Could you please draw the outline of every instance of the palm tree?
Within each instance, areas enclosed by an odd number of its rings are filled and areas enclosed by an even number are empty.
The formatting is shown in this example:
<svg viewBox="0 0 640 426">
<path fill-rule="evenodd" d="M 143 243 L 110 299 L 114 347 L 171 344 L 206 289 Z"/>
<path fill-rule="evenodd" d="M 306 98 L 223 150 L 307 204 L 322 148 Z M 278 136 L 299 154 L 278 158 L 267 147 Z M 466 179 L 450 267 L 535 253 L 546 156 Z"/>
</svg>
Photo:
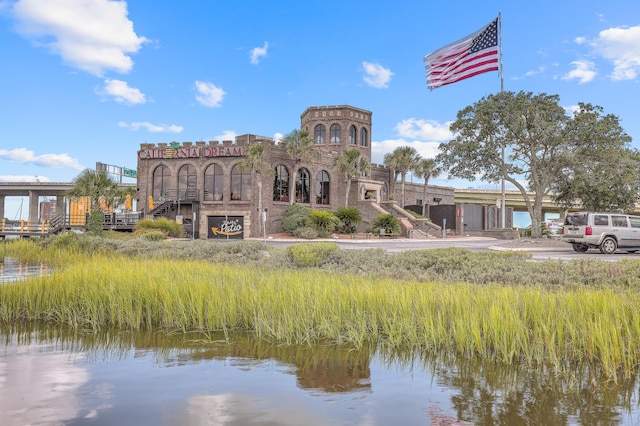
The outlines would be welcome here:
<svg viewBox="0 0 640 426">
<path fill-rule="evenodd" d="M 427 198 L 427 187 L 429 179 L 437 176 L 441 173 L 442 169 L 438 167 L 435 159 L 420 159 L 417 163 L 413 169 L 417 178 L 424 178 L 423 199 L 423 215 L 427 216 L 428 199 Z"/>
<path fill-rule="evenodd" d="M 118 202 L 123 201 L 129 191 L 120 189 L 117 182 L 111 179 L 106 173 L 87 169 L 86 169 L 73 179 L 73 187 L 65 194 L 72 198 L 89 197 L 92 210 L 102 210 L 101 200 L 104 200 L 104 204 L 106 208 L 112 207 Z"/>
<path fill-rule="evenodd" d="M 297 177 L 298 163 L 302 161 L 307 162 L 321 158 L 321 153 L 315 149 L 315 143 L 314 139 L 307 131 L 293 130 L 282 138 L 279 143 L 294 161 L 293 171 L 294 189 Z M 289 194 L 290 205 L 294 203 L 295 198 L 295 194 Z"/>
<path fill-rule="evenodd" d="M 262 199 L 263 175 L 271 176 L 274 172 L 269 163 L 265 161 L 265 146 L 261 143 L 255 143 L 248 146 L 245 152 L 246 156 L 237 166 L 242 170 L 250 170 L 256 177 L 258 192 L 258 210 L 262 213 L 263 209 L 262 204 Z"/>
<path fill-rule="evenodd" d="M 419 160 L 420 157 L 415 148 L 406 146 L 396 148 L 391 154 L 391 161 L 393 170 L 401 175 L 402 197 L 401 207 L 404 208 L 405 202 L 405 188 L 406 174 L 413 169 Z M 394 180 L 397 175 L 394 176 Z"/>
<path fill-rule="evenodd" d="M 355 148 L 350 148 L 345 150 L 338 156 L 334 157 L 333 162 L 333 167 L 337 169 L 339 172 L 344 173 L 346 188 L 345 206 L 349 206 L 349 196 L 351 180 L 367 174 L 369 172 L 370 166 L 367 158 L 362 156 L 359 150 Z"/>
<path fill-rule="evenodd" d="M 395 186 L 399 173 L 397 166 L 396 155 L 392 152 L 393 153 L 388 153 L 384 155 L 383 163 L 386 167 L 390 168 L 393 175 L 393 177 L 390 183 L 389 194 L 389 198 L 390 200 L 394 199 L 395 190 Z"/>
</svg>

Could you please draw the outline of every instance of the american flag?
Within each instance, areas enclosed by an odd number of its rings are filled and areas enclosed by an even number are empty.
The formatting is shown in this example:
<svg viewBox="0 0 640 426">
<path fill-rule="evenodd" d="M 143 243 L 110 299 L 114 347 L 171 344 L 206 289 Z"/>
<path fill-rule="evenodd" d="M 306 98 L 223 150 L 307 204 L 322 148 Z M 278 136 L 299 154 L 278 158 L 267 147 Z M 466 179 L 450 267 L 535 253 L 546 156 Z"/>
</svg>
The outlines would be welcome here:
<svg viewBox="0 0 640 426">
<path fill-rule="evenodd" d="M 497 71 L 499 67 L 498 26 L 499 18 L 496 18 L 493 22 L 481 29 L 455 42 L 441 48 L 425 56 L 424 61 L 426 69 L 426 82 L 429 89 L 433 89 L 491 71 Z"/>
</svg>

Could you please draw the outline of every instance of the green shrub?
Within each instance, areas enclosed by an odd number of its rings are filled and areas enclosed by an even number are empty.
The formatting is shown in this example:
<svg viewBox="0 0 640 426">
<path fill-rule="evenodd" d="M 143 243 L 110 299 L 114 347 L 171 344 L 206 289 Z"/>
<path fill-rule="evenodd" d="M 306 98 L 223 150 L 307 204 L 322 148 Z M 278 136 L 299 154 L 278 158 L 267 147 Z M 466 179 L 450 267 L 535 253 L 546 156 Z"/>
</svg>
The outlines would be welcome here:
<svg viewBox="0 0 640 426">
<path fill-rule="evenodd" d="M 167 235 L 161 230 L 153 230 L 149 229 L 141 232 L 138 236 L 147 240 L 152 241 L 158 241 L 166 239 Z"/>
<path fill-rule="evenodd" d="M 295 215 L 287 216 L 282 219 L 282 227 L 283 231 L 287 232 L 287 233 L 295 235 L 295 231 L 298 229 L 306 226 L 306 222 L 310 219 L 310 215 L 296 214 Z"/>
<path fill-rule="evenodd" d="M 319 236 L 326 237 L 330 235 L 339 225 L 340 221 L 333 213 L 329 211 L 319 210 L 313 210 L 310 215 L 310 218 L 307 222 L 307 226 L 310 226 L 314 228 L 318 231 Z"/>
<path fill-rule="evenodd" d="M 138 222 L 136 227 L 136 231 L 142 230 L 144 229 L 149 230 L 159 230 L 165 233 L 166 236 L 175 237 L 183 237 L 183 229 L 182 225 L 172 220 L 165 218 L 159 218 L 157 219 L 144 219 Z"/>
<path fill-rule="evenodd" d="M 310 219 L 311 209 L 307 207 L 296 204 L 291 204 L 285 212 L 285 215 L 282 221 L 282 227 L 285 232 L 295 235 L 295 230 L 299 228 L 305 227 L 308 220 Z"/>
<path fill-rule="evenodd" d="M 360 212 L 356 207 L 348 206 L 342 206 L 337 209 L 335 215 L 340 220 L 343 233 L 351 234 L 356 232 L 356 228 L 355 225 L 362 222 L 362 216 Z"/>
<path fill-rule="evenodd" d="M 104 215 L 102 211 L 98 210 L 90 213 L 87 220 L 87 230 L 91 235 L 100 236 L 103 234 L 103 229 Z"/>
<path fill-rule="evenodd" d="M 546 237 L 551 237 L 552 235 L 551 231 L 544 223 L 540 225 L 541 231 L 541 236 Z"/>
<path fill-rule="evenodd" d="M 287 208 L 285 212 L 285 216 L 295 215 L 296 214 L 304 214 L 308 215 L 311 211 L 312 210 L 308 207 L 295 203 L 293 204 L 292 204 Z"/>
<path fill-rule="evenodd" d="M 45 239 L 42 244 L 45 247 L 52 247 L 57 249 L 68 248 L 72 248 L 78 244 L 80 239 L 80 235 L 72 231 L 68 232 L 50 236 Z"/>
<path fill-rule="evenodd" d="M 377 235 L 380 233 L 380 229 L 384 229 L 386 234 L 401 234 L 401 229 L 400 220 L 394 216 L 390 214 L 379 214 L 368 229 L 368 231 L 373 233 Z"/>
<path fill-rule="evenodd" d="M 288 247 L 287 250 L 288 254 L 292 257 L 299 266 L 308 267 L 315 267 L 324 263 L 330 254 L 339 248 L 338 244 L 326 242 L 319 242 L 317 243 L 312 243 L 296 244 Z"/>
<path fill-rule="evenodd" d="M 319 233 L 317 229 L 313 227 L 309 226 L 305 226 L 297 228 L 293 231 L 293 235 L 299 238 L 308 239 L 314 239 L 318 237 Z"/>
</svg>

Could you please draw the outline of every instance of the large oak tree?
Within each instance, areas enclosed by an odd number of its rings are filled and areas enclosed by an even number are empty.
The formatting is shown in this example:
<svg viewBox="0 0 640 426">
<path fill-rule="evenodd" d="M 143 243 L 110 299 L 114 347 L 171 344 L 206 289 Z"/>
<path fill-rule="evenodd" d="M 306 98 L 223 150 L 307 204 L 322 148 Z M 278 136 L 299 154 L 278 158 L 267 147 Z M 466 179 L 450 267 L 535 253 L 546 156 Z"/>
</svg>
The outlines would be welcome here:
<svg viewBox="0 0 640 426">
<path fill-rule="evenodd" d="M 601 107 L 580 103 L 573 120 L 568 123 L 566 134 L 583 142 L 566 156 L 565 168 L 552 187 L 554 201 L 568 209 L 579 205 L 582 209 L 592 211 L 607 211 L 632 210 L 637 202 L 640 191 L 640 152 L 627 148 L 632 139 L 623 132 L 616 115 L 604 115 Z"/>
<path fill-rule="evenodd" d="M 503 178 L 521 192 L 533 225 L 542 220 L 542 201 L 561 179 L 589 158 L 600 158 L 614 146 L 624 150 L 629 139 L 612 116 L 593 115 L 587 120 L 584 112 L 601 110 L 597 107 L 581 104 L 578 112 L 570 116 L 559 104 L 559 96 L 553 95 L 505 91 L 488 96 L 458 112 L 457 119 L 449 128 L 457 136 L 449 142 L 439 145 L 440 153 L 437 158 L 450 176 L 473 181 L 477 178 L 490 183 L 499 183 Z M 542 234 L 538 226 L 532 226 L 532 236 L 538 237 Z"/>
</svg>

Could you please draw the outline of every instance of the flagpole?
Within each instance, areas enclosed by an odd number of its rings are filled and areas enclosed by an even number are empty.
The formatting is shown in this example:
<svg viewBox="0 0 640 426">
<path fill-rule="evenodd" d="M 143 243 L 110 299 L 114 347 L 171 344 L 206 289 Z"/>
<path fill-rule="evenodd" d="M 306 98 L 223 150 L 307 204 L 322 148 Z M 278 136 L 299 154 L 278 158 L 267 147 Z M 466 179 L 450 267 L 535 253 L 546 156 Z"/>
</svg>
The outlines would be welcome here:
<svg viewBox="0 0 640 426">
<path fill-rule="evenodd" d="M 501 146 L 502 169 L 501 192 L 501 228 L 506 228 L 506 208 L 505 185 L 505 150 L 504 141 L 503 139 Z M 501 13 L 499 12 L 498 20 L 499 38 L 499 57 L 500 79 L 501 85 L 500 92 L 504 91 L 503 67 L 502 56 L 502 36 Z"/>
</svg>

